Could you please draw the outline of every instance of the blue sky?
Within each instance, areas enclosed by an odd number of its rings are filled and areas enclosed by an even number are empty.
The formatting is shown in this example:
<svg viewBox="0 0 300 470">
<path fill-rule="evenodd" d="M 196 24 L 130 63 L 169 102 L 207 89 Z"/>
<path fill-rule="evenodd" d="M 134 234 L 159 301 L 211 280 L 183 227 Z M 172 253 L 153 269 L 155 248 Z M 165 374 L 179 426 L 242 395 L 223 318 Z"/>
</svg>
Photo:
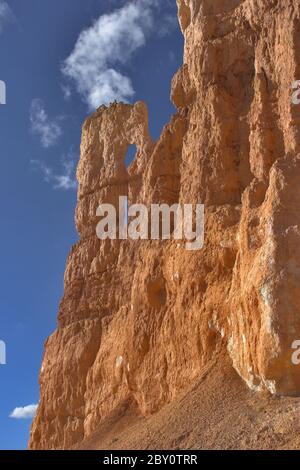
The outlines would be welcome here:
<svg viewBox="0 0 300 470">
<path fill-rule="evenodd" d="M 38 375 L 46 338 L 55 329 L 58 306 L 62 294 L 64 269 L 68 251 L 77 238 L 74 226 L 74 211 L 76 200 L 74 170 L 78 160 L 81 128 L 84 119 L 96 106 L 113 98 L 134 101 L 142 99 L 148 102 L 151 134 L 156 139 L 174 111 L 169 99 L 171 78 L 182 62 L 183 39 L 176 20 L 176 0 L 128 0 L 0 0 L 0 80 L 5 81 L 7 88 L 7 105 L 0 105 L 0 126 L 1 170 L 0 199 L 1 229 L 0 257 L 1 261 L 0 280 L 0 340 L 5 341 L 7 349 L 7 365 L 0 365 L 0 449 L 25 449 L 27 444 L 31 420 L 8 417 L 17 408 L 39 403 Z"/>
</svg>

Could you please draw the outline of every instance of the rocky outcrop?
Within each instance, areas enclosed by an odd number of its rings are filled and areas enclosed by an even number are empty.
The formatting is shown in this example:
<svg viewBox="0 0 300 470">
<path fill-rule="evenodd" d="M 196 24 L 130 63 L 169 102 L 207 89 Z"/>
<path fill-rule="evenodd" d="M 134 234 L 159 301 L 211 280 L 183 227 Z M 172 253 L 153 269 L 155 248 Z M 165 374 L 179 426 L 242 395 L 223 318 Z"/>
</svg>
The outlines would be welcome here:
<svg viewBox="0 0 300 470">
<path fill-rule="evenodd" d="M 131 400 L 143 415 L 153 414 L 172 401 L 197 379 L 209 362 L 226 349 L 234 368 L 253 390 L 269 390 L 273 394 L 291 395 L 300 393 L 300 374 L 291 360 L 293 342 L 300 334 L 300 232 L 299 187 L 300 167 L 299 108 L 291 103 L 291 85 L 300 75 L 300 56 L 299 3 L 295 0 L 177 0 L 180 24 L 185 37 L 184 64 L 172 81 L 172 99 L 178 110 L 155 143 L 149 136 L 147 110 L 145 103 L 104 105 L 84 123 L 78 176 L 79 186 L 76 219 L 80 240 L 72 249 L 67 262 L 64 293 L 60 307 L 57 330 L 47 341 L 40 376 L 41 398 L 37 415 L 33 423 L 30 442 L 30 449 L 68 448 L 88 437 L 111 412 Z M 183 242 L 167 240 L 163 241 L 98 240 L 96 233 L 96 210 L 100 203 L 118 204 L 119 195 L 128 196 L 130 203 L 205 203 L 205 245 L 200 251 L 187 251 Z M 125 156 L 130 143 L 138 147 L 134 162 L 126 169 Z"/>
</svg>

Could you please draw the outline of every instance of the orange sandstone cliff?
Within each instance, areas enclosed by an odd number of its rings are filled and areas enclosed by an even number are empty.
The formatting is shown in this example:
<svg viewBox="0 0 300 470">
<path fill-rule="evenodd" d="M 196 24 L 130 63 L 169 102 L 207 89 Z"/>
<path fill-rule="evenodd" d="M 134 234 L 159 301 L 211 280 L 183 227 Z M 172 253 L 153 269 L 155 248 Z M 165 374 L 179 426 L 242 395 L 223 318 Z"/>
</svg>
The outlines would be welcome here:
<svg viewBox="0 0 300 470">
<path fill-rule="evenodd" d="M 223 442 L 223 447 L 255 447 L 267 433 L 266 447 L 286 446 L 282 436 L 293 428 L 299 400 L 280 396 L 300 396 L 300 370 L 291 362 L 292 344 L 300 335 L 300 109 L 291 103 L 291 84 L 300 77 L 300 9 L 298 0 L 177 0 L 180 25 L 185 38 L 184 62 L 172 82 L 172 99 L 178 110 L 155 143 L 149 135 L 147 109 L 145 103 L 102 105 L 83 125 L 80 161 L 77 172 L 79 184 L 76 223 L 80 240 L 71 250 L 66 266 L 64 294 L 59 311 L 57 331 L 47 340 L 40 375 L 41 397 L 37 415 L 33 423 L 29 447 L 33 449 L 71 448 L 90 441 L 90 447 L 101 448 L 104 438 L 120 421 L 131 440 L 118 443 L 121 447 L 168 446 L 173 447 L 219 447 L 223 439 L 207 434 L 209 425 L 216 430 L 222 421 L 231 441 Z M 130 203 L 205 203 L 205 245 L 200 251 L 187 251 L 183 241 L 161 241 L 99 240 L 96 235 L 96 210 L 100 203 L 111 203 L 118 206 L 119 195 L 127 195 Z M 134 162 L 126 169 L 125 156 L 130 144 L 136 144 L 137 150 Z M 198 438 L 189 442 L 184 440 L 198 425 Z M 183 420 L 186 428 L 175 441 L 174 437 Z M 253 428 L 247 438 L 240 433 L 249 426 Z M 160 441 L 150 437 L 165 432 L 165 438 Z M 245 419 L 232 435 L 241 414 Z M 128 423 L 137 420 L 135 435 Z M 269 418 L 274 433 L 265 428 Z M 145 422 L 152 428 L 145 435 Z M 214 395 L 217 408 L 208 398 Z M 160 425 L 155 427 L 155 417 L 159 417 Z M 98 432 L 98 442 L 91 439 Z M 101 434 L 101 424 L 107 430 Z"/>
</svg>

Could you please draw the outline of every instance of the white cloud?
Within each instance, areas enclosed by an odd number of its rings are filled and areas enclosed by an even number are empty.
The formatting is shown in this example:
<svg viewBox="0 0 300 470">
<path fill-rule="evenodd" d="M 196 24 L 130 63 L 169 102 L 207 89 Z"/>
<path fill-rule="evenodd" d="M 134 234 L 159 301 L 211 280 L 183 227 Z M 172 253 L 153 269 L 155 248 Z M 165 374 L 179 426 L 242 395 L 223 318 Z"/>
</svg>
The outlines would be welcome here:
<svg viewBox="0 0 300 470">
<path fill-rule="evenodd" d="M 65 100 L 68 101 L 71 97 L 72 94 L 71 89 L 68 85 L 62 85 L 62 89 L 63 95 Z"/>
<path fill-rule="evenodd" d="M 14 20 L 14 15 L 11 9 L 8 4 L 8 3 L 3 0 L 0 0 L 0 33 L 2 32 L 7 23 L 8 23 Z"/>
<path fill-rule="evenodd" d="M 59 138 L 62 134 L 62 130 L 59 123 L 59 118 L 50 119 L 47 113 L 46 113 L 43 101 L 37 98 L 32 101 L 30 111 L 30 119 L 32 132 L 39 136 L 42 146 L 46 148 L 50 147 L 56 144 Z"/>
<path fill-rule="evenodd" d="M 156 14 L 162 11 L 161 3 L 157 0 L 132 0 L 112 13 L 100 16 L 90 28 L 83 30 L 80 34 L 73 50 L 69 57 L 64 62 L 62 68 L 63 74 L 74 82 L 78 91 L 91 110 L 95 109 L 102 104 L 108 104 L 113 101 L 127 101 L 134 96 L 133 86 L 130 78 L 115 67 L 124 67 L 130 60 L 135 51 L 145 45 L 149 33 L 155 30 L 157 34 L 167 34 L 172 26 L 171 15 L 165 12 L 155 19 Z"/>
<path fill-rule="evenodd" d="M 62 169 L 62 173 L 57 173 L 51 168 L 44 163 L 37 160 L 31 160 L 32 165 L 40 170 L 42 174 L 44 181 L 52 185 L 53 189 L 64 190 L 73 190 L 77 188 L 77 182 L 75 177 L 75 173 L 76 161 L 75 156 L 71 153 L 67 154 L 69 155 L 63 157 L 61 161 Z"/>
<path fill-rule="evenodd" d="M 133 87 L 130 79 L 113 69 L 105 70 L 98 75 L 97 80 L 94 85 L 89 89 L 88 93 L 87 101 L 90 109 L 96 108 L 101 104 L 108 104 L 116 100 L 125 102 L 134 95 Z"/>
<path fill-rule="evenodd" d="M 19 407 L 15 408 L 9 416 L 10 418 L 19 419 L 30 419 L 34 418 L 37 410 L 38 406 L 37 404 L 33 404 L 23 407 Z"/>
<path fill-rule="evenodd" d="M 54 189 L 61 189 L 65 190 L 76 189 L 77 187 L 77 182 L 75 178 L 75 164 L 74 160 L 67 160 L 67 159 L 62 162 L 63 169 L 63 173 L 59 175 L 53 175 L 54 179 Z"/>
</svg>

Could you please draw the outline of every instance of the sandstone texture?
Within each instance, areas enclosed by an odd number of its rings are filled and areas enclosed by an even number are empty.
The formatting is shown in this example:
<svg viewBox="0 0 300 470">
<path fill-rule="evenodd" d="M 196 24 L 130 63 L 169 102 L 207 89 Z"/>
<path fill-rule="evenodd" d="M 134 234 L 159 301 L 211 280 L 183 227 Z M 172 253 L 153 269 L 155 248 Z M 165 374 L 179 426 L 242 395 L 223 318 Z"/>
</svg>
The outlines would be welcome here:
<svg viewBox="0 0 300 470">
<path fill-rule="evenodd" d="M 155 143 L 149 134 L 147 108 L 141 101 L 133 105 L 119 103 L 100 107 L 83 125 L 81 156 L 77 174 L 79 183 L 76 222 L 80 240 L 71 250 L 66 267 L 64 293 L 59 312 L 57 329 L 47 341 L 40 376 L 41 397 L 37 415 L 33 423 L 29 447 L 33 449 L 66 449 L 90 442 L 91 449 L 111 444 L 102 436 L 107 436 L 108 423 L 115 425 L 128 413 L 138 417 L 135 436 L 119 442 L 121 447 L 160 446 L 140 427 L 148 421 L 152 434 L 160 433 L 153 420 L 159 415 L 161 430 L 166 423 L 165 441 L 171 448 L 208 447 L 259 448 L 258 440 L 267 435 L 263 447 L 274 448 L 289 445 L 280 437 L 291 429 L 298 399 L 275 397 L 300 395 L 300 368 L 291 363 L 292 343 L 300 337 L 300 107 L 291 103 L 291 84 L 300 77 L 300 9 L 298 0 L 177 0 L 180 25 L 185 38 L 184 64 L 173 79 L 171 97 L 178 110 Z M 205 245 L 200 251 L 186 251 L 184 242 L 168 240 L 162 241 L 99 240 L 96 235 L 97 209 L 100 203 L 118 204 L 119 195 L 128 197 L 130 203 L 205 203 Z M 252 426 L 251 438 L 241 432 L 228 416 L 224 424 L 226 408 L 197 407 L 197 401 L 205 395 L 205 380 L 212 381 L 217 373 L 215 385 L 229 395 L 227 412 L 240 401 L 240 414 L 251 412 L 240 428 Z M 216 433 L 205 436 L 203 420 L 215 427 L 221 414 L 226 433 L 232 425 L 231 438 L 225 442 Z M 180 418 L 180 397 L 185 396 L 191 390 L 185 418 L 191 425 L 178 434 Z M 126 169 L 125 154 L 132 143 L 137 149 L 134 162 Z M 197 420 L 198 437 L 189 437 Z M 273 419 L 271 428 L 265 425 L 267 418 Z M 277 437 L 269 437 L 273 425 Z M 207 410 L 215 410 L 208 419 Z"/>
</svg>

